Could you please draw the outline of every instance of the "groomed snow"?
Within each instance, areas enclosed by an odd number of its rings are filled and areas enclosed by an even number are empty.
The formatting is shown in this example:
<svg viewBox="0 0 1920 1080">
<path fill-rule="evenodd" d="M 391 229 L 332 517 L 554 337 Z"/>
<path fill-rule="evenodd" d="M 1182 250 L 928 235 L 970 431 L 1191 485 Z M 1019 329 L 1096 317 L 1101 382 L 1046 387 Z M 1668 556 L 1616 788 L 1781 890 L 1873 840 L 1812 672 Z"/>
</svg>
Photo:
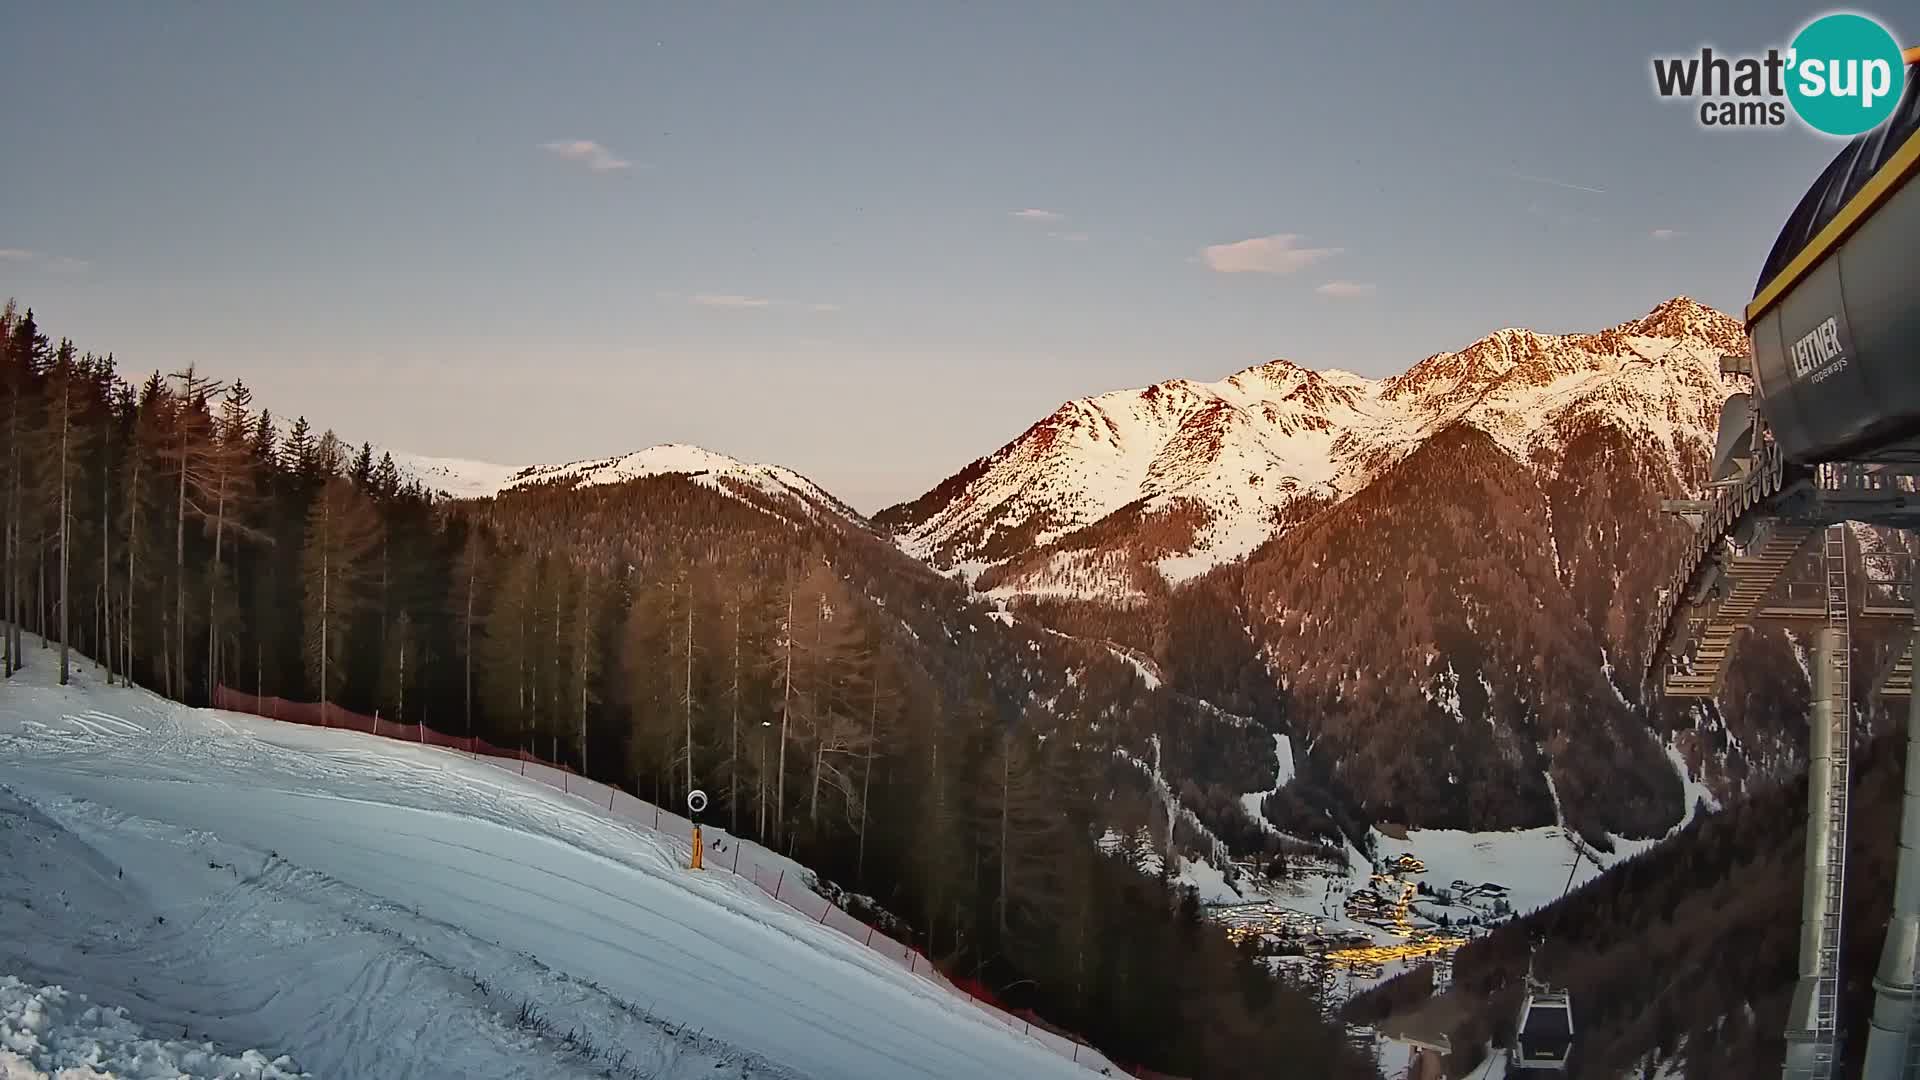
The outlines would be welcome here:
<svg viewBox="0 0 1920 1080">
<path fill-rule="evenodd" d="M 230 1057 L 209 1043 L 150 1038 L 117 1007 L 95 1005 L 59 986 L 36 986 L 9 975 L 0 977 L 0 1076 L 10 1080 L 93 1080 L 100 1077 L 121 1080 L 196 1080 L 203 1077 L 224 1080 L 276 1080 L 306 1076 L 284 1057 L 273 1059 L 254 1049 Z"/>
<path fill-rule="evenodd" d="M 92 664 L 80 663 L 75 687 L 50 686 L 51 653 L 36 653 L 0 696 L 0 906 L 12 922 L 0 940 L 0 972 L 121 1005 L 149 1034 L 251 1048 L 324 1078 L 482 1077 L 833 1078 L 1082 1077 L 1084 1070 L 849 938 L 770 899 L 743 877 L 685 870 L 686 849 L 540 784 L 446 751 L 172 704 L 142 691 L 103 687 Z"/>
</svg>

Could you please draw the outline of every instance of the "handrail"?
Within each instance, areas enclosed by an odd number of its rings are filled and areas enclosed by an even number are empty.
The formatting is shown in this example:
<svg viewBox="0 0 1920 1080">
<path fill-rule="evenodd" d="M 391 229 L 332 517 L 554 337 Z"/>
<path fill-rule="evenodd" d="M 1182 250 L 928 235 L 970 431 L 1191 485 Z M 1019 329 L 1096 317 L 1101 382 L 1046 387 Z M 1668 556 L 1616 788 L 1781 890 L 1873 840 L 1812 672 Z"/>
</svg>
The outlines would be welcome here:
<svg viewBox="0 0 1920 1080">
<path fill-rule="evenodd" d="M 1779 491 L 1784 479 L 1784 459 L 1775 442 L 1762 443 L 1743 483 L 1734 487 L 1712 489 L 1710 500 L 1712 506 L 1691 538 L 1686 557 L 1670 579 L 1658 613 L 1659 636 L 1651 657 L 1656 676 L 1673 634 L 1673 620 L 1681 603 L 1686 599 L 1687 587 L 1701 570 L 1712 547 L 1731 533 L 1733 527 L 1745 513 Z"/>
</svg>

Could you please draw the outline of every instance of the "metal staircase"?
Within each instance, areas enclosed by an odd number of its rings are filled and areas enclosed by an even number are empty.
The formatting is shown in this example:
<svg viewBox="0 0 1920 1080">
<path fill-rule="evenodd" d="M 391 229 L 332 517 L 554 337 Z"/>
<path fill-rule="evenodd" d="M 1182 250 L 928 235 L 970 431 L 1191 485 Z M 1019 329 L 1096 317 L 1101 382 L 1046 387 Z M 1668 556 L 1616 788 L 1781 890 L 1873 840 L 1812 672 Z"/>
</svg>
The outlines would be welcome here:
<svg viewBox="0 0 1920 1080">
<path fill-rule="evenodd" d="M 1904 647 L 1887 670 L 1879 686 L 1878 693 L 1884 698 L 1909 698 L 1912 692 L 1914 670 L 1912 645 L 1910 643 Z"/>
<path fill-rule="evenodd" d="M 1805 544 L 1818 531 L 1817 527 L 1776 521 L 1751 551 L 1727 561 L 1725 571 L 1729 584 L 1723 597 L 1709 606 L 1696 637 L 1698 644 L 1692 658 L 1691 672 L 1669 671 L 1665 678 L 1665 694 L 1671 697 L 1714 697 L 1723 679 L 1735 635 L 1752 621 L 1760 607 Z"/>
<path fill-rule="evenodd" d="M 1829 795 L 1826 808 L 1828 852 L 1824 882 L 1826 905 L 1818 940 L 1818 977 L 1813 1080 L 1829 1080 L 1837 1074 L 1841 933 L 1843 919 L 1849 795 L 1851 732 L 1850 612 L 1846 548 L 1847 524 L 1843 522 L 1826 527 L 1824 541 L 1827 624 L 1834 634 L 1833 647 L 1826 661 L 1831 664 L 1832 724 Z"/>
</svg>

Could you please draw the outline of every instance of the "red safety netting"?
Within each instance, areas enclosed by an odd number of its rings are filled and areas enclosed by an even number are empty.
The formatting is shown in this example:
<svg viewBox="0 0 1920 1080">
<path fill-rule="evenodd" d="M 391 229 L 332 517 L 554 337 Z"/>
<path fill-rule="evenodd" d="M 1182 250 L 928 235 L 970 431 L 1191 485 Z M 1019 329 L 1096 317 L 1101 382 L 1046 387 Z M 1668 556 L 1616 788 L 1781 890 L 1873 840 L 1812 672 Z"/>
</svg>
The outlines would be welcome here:
<svg viewBox="0 0 1920 1080">
<path fill-rule="evenodd" d="M 574 796 L 617 819 L 662 834 L 682 844 L 690 844 L 693 823 L 686 818 L 519 749 L 502 748 L 476 737 L 453 737 L 420 724 L 404 724 L 361 714 L 334 705 L 291 701 L 277 697 L 252 695 L 217 685 L 212 707 L 298 724 L 349 730 L 463 753 Z M 1029 1036 L 1054 1053 L 1094 1069 L 1110 1067 L 1142 1079 L 1160 1075 L 1116 1065 L 1095 1050 L 1027 1012 L 1008 1011 L 985 986 L 969 978 L 951 979 L 915 948 L 894 939 L 821 897 L 768 854 L 765 861 L 722 830 L 709 829 L 710 843 L 704 867 L 737 874 L 808 919 L 838 931 L 972 1004 L 993 1022 Z"/>
</svg>

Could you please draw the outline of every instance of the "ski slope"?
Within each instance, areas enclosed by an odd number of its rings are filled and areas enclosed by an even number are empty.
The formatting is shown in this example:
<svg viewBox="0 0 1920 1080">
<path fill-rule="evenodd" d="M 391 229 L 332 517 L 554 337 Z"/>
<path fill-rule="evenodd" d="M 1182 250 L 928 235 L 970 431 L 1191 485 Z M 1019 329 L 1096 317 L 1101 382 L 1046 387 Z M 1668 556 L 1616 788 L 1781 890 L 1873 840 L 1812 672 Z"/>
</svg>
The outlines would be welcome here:
<svg viewBox="0 0 1920 1080">
<path fill-rule="evenodd" d="M 91 663 L 77 664 L 75 686 L 54 687 L 52 653 L 29 652 L 30 666 L 0 688 L 0 910 L 11 925 L 0 939 L 0 974 L 121 1007 L 148 1037 L 185 1039 L 236 1056 L 243 1047 L 322 1078 L 493 1077 L 929 1078 L 1084 1077 L 1089 1073 L 850 939 L 774 901 L 740 876 L 686 871 L 686 849 L 530 780 L 444 750 L 176 705 L 142 691 L 104 687 Z"/>
</svg>

